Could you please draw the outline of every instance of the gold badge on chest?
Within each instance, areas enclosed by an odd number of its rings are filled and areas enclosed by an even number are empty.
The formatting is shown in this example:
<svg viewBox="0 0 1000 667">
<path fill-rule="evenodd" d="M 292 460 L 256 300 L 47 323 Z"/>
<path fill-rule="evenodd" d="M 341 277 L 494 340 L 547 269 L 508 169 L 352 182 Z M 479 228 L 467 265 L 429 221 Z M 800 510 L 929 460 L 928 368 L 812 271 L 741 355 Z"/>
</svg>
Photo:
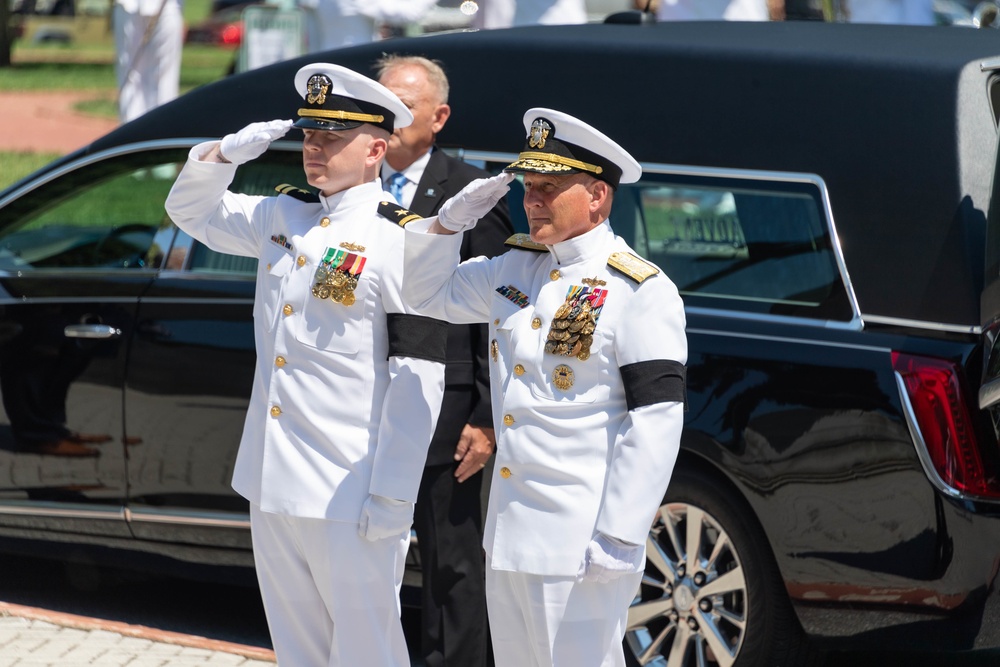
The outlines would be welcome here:
<svg viewBox="0 0 1000 667">
<path fill-rule="evenodd" d="M 360 254 L 332 248 L 328 248 L 320 265 L 315 273 L 312 294 L 318 299 L 328 299 L 346 306 L 350 306 L 356 302 L 355 292 L 359 279 L 367 259 Z"/>
<path fill-rule="evenodd" d="M 571 356 L 583 361 L 590 357 L 593 334 L 607 295 L 607 290 L 594 287 L 574 285 L 570 287 L 564 303 L 559 307 L 553 317 L 544 347 L 545 353 L 563 356 Z"/>
<path fill-rule="evenodd" d="M 568 365 L 560 364 L 553 369 L 552 376 L 552 382 L 559 390 L 566 391 L 573 387 L 574 381 L 574 371 Z"/>
</svg>

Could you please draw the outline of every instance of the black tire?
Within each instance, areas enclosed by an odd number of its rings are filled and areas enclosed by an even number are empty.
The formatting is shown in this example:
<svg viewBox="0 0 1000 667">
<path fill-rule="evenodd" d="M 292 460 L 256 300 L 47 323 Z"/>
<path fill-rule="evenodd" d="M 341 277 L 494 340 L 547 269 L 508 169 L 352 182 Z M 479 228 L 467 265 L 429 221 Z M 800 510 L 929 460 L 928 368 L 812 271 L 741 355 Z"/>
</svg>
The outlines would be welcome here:
<svg viewBox="0 0 1000 667">
<path fill-rule="evenodd" d="M 811 648 L 792 609 L 768 543 L 746 503 L 726 485 L 702 470 L 676 470 L 647 542 L 647 564 L 643 583 L 629 611 L 629 626 L 626 633 L 625 650 L 630 665 L 664 667 L 800 667 L 820 665 L 821 655 Z M 693 540 L 699 540 L 697 564 L 692 565 L 687 553 Z M 701 526 L 699 531 L 692 533 L 692 520 Z"/>
</svg>

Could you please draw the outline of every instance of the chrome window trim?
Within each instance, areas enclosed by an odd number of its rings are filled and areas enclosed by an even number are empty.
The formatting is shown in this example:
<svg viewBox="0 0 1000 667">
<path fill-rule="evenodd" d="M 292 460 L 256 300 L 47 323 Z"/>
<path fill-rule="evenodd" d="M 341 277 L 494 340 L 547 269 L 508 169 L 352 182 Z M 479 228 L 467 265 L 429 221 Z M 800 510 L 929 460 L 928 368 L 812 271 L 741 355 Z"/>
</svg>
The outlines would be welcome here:
<svg viewBox="0 0 1000 667">
<path fill-rule="evenodd" d="M 960 500 L 972 500 L 978 497 L 962 492 L 950 486 L 940 477 L 931 460 L 926 444 L 916 420 L 916 416 L 903 379 L 899 371 L 894 373 L 906 424 L 919 461 L 926 477 L 937 490 L 949 497 Z"/>
<path fill-rule="evenodd" d="M 893 351 L 889 347 L 842 342 L 818 339 L 810 339 L 787 336 L 735 332 L 727 330 L 693 327 L 686 330 L 688 334 L 695 334 L 711 336 L 757 340 L 785 344 L 793 344 L 826 347 L 830 347 L 860 351 L 889 354 Z"/>
<path fill-rule="evenodd" d="M 19 197 L 66 174 L 88 165 L 107 159 L 149 150 L 190 149 L 201 143 L 212 141 L 218 141 L 220 137 L 186 137 L 144 141 L 117 146 L 90 154 L 84 155 L 46 174 L 41 178 L 11 191 L 8 195 L 0 199 L 0 208 L 6 206 L 10 201 Z M 301 150 L 301 142 L 280 140 L 271 144 L 271 149 L 286 150 Z"/>
<path fill-rule="evenodd" d="M 867 314 L 863 314 L 862 317 L 865 322 L 910 328 L 914 328 L 945 332 L 982 335 L 982 326 L 974 325 L 951 324 L 939 322 L 919 320 Z"/>
<path fill-rule="evenodd" d="M 701 306 L 685 306 L 685 312 L 692 315 L 715 317 L 723 317 L 727 319 L 810 327 L 834 330 L 855 331 L 862 331 L 864 326 L 862 321 L 846 321 L 803 318 L 798 316 L 778 315 L 766 313 L 758 313 L 725 309 L 708 308 Z"/>
<path fill-rule="evenodd" d="M 120 506 L 110 507 L 105 510 L 95 509 L 90 505 L 85 509 L 73 504 L 69 504 L 47 501 L 1 500 L 0 505 L 0 514 L 15 515 L 26 515 L 50 518 L 71 519 L 87 519 L 125 521 L 125 508 Z"/>
<path fill-rule="evenodd" d="M 206 527 L 225 528 L 250 529 L 250 522 L 249 513 L 199 512 L 171 510 L 159 510 L 151 508 L 144 508 L 140 510 L 124 508 L 124 519 L 130 523 L 150 523 Z"/>
</svg>

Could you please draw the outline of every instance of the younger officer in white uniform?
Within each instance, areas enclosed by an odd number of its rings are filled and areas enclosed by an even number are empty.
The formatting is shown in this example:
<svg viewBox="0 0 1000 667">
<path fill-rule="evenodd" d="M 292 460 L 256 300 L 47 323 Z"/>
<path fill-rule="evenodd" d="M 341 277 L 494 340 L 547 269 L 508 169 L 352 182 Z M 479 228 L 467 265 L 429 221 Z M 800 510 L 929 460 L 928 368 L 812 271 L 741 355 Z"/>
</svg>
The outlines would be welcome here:
<svg viewBox="0 0 1000 667">
<path fill-rule="evenodd" d="M 237 195 L 226 191 L 239 164 L 256 157 L 293 125 L 291 120 L 254 123 L 220 141 L 195 146 L 167 201 L 167 212 L 182 229 L 217 251 L 259 258 L 255 314 L 258 359 L 252 395 L 232 486 L 250 501 L 255 562 L 278 663 L 296 667 L 343 665 L 402 667 L 410 664 L 400 623 L 398 595 L 417 489 L 443 392 L 446 323 L 414 315 L 401 301 L 404 230 L 396 224 L 398 205 L 386 203 L 378 175 L 392 130 L 409 124 L 413 117 L 395 95 L 374 81 L 333 64 L 318 63 L 300 69 L 294 83 L 305 99 L 295 126 L 304 129 L 303 162 L 308 183 L 320 191 L 318 196 L 283 185 L 274 197 Z"/>
<path fill-rule="evenodd" d="M 407 224 L 405 299 L 427 314 L 454 322 L 488 321 L 490 329 L 491 378 L 497 449 L 484 544 L 488 556 L 487 601 L 497 667 L 624 666 L 622 644 L 628 608 L 640 582 L 649 527 L 668 484 L 679 447 L 685 398 L 684 383 L 687 350 L 683 305 L 674 284 L 656 267 L 640 258 L 611 229 L 608 219 L 615 187 L 639 179 L 641 168 L 624 149 L 589 125 L 556 110 L 536 108 L 526 112 L 527 146 L 507 172 L 522 172 L 530 239 L 517 235 L 507 242 L 515 248 L 501 256 L 458 263 L 461 234 L 507 192 L 510 173 L 473 182 L 440 209 L 438 217 Z"/>
</svg>

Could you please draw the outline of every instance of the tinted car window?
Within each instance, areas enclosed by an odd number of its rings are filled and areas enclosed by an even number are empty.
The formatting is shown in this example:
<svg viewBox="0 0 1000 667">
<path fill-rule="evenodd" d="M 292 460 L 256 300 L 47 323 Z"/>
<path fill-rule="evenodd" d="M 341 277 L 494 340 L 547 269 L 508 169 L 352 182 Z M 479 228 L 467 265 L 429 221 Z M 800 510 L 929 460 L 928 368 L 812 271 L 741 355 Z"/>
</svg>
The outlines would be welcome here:
<svg viewBox="0 0 1000 667">
<path fill-rule="evenodd" d="M 639 253 L 660 266 L 677 285 L 688 306 L 848 321 L 854 316 L 839 264 L 820 184 L 812 181 L 774 181 L 708 176 L 647 173 L 639 183 L 620 185 L 616 192 L 610 217 L 613 228 Z M 510 207 L 516 231 L 528 232 L 520 178 L 511 182 Z M 498 172 L 504 165 L 494 162 L 487 167 Z"/>
<path fill-rule="evenodd" d="M 81 169 L 44 185 L 17 201 L 9 219 L 18 221 L 0 230 L 0 270 L 71 268 L 76 269 L 125 269 L 146 268 L 156 263 L 163 250 L 153 243 L 161 226 L 171 227 L 163 210 L 163 203 L 176 175 L 178 161 L 183 159 L 183 151 L 156 152 L 156 161 L 149 155 L 130 155 L 110 159 L 86 169 Z"/>
<path fill-rule="evenodd" d="M 724 307 L 763 312 L 793 311 L 802 314 L 825 305 L 840 292 L 840 275 L 817 192 L 796 184 L 769 184 L 749 187 L 739 182 L 700 182 L 680 180 L 655 183 L 640 183 L 617 196 L 615 204 L 626 203 L 611 214 L 616 225 L 635 226 L 643 238 L 637 239 L 636 248 L 665 270 L 684 296 L 707 301 L 727 300 Z"/>
<path fill-rule="evenodd" d="M 275 187 L 286 183 L 307 189 L 299 151 L 289 151 L 271 150 L 259 158 L 240 166 L 229 189 L 234 192 L 253 195 L 268 196 L 275 195 Z M 192 239 L 185 232 L 178 231 L 166 268 L 184 268 L 193 272 L 247 276 L 256 276 L 257 258 L 237 256 L 219 253 Z"/>
</svg>

